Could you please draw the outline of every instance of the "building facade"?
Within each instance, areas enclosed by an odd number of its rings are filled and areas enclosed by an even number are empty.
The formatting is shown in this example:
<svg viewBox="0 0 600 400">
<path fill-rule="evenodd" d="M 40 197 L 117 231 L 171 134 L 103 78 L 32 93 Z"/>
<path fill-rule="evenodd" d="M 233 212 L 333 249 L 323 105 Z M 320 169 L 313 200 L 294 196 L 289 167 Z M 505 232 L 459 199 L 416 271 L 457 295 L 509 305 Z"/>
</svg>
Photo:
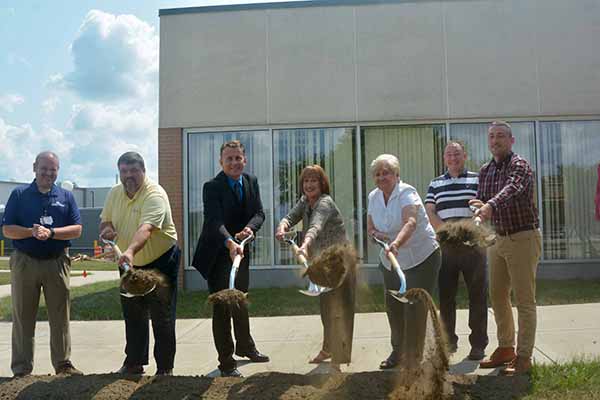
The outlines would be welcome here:
<svg viewBox="0 0 600 400">
<path fill-rule="evenodd" d="M 239 139 L 247 146 L 248 170 L 258 176 L 267 218 L 257 240 L 251 264 L 255 271 L 252 282 L 262 286 L 298 284 L 297 268 L 288 249 L 273 239 L 274 228 L 298 198 L 300 169 L 314 162 L 323 166 L 332 183 L 333 197 L 344 215 L 349 232 L 362 257 L 364 280 L 376 280 L 377 250 L 366 239 L 366 197 L 374 185 L 369 170 L 370 161 L 383 152 L 395 154 L 401 162 L 401 178 L 425 195 L 429 180 L 443 172 L 442 151 L 448 139 L 462 139 L 467 145 L 470 169 L 475 170 L 490 159 L 486 137 L 488 123 L 495 118 L 511 121 L 516 139 L 515 151 L 530 160 L 536 176 L 536 195 L 543 235 L 543 255 L 539 275 L 551 277 L 600 276 L 600 223 L 594 215 L 600 156 L 600 52 L 596 51 L 600 38 L 600 2 L 593 0 L 412 0 L 318 0 L 294 2 L 171 9 L 160 10 L 159 180 L 168 192 L 185 254 L 185 287 L 198 289 L 203 284 L 198 273 L 187 267 L 202 225 L 202 185 L 219 171 L 218 149 L 225 140 Z"/>
</svg>

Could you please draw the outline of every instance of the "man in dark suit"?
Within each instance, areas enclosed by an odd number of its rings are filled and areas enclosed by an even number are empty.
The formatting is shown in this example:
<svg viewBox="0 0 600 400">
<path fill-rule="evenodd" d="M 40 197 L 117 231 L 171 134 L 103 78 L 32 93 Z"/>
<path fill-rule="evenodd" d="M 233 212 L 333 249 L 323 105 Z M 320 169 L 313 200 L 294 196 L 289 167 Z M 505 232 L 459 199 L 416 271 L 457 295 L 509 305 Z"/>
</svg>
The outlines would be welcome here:
<svg viewBox="0 0 600 400">
<path fill-rule="evenodd" d="M 235 282 L 236 289 L 246 293 L 249 285 L 249 248 L 243 249 L 233 238 L 240 241 L 259 230 L 265 218 L 256 177 L 243 172 L 247 161 L 244 147 L 238 140 L 223 143 L 220 150 L 220 163 L 222 170 L 218 175 L 203 186 L 204 221 L 202 231 L 197 245 L 192 264 L 207 281 L 210 293 L 214 293 L 228 288 L 232 261 L 237 254 L 244 254 L 239 268 Z M 240 376 L 234 357 L 234 344 L 231 333 L 231 320 L 232 318 L 236 341 L 235 354 L 241 357 L 247 357 L 253 362 L 269 362 L 269 357 L 258 352 L 250 333 L 248 309 L 243 305 L 233 307 L 221 304 L 214 304 L 212 323 L 214 342 L 218 352 L 219 368 L 222 376 Z"/>
</svg>

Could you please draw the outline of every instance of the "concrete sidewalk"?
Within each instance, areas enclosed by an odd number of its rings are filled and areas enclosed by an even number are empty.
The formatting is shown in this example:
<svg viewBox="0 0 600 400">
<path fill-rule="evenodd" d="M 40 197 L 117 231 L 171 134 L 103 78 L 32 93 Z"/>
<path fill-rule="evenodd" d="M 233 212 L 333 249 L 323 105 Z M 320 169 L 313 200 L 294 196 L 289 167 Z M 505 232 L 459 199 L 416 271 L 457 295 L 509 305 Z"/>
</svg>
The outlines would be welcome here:
<svg viewBox="0 0 600 400">
<path fill-rule="evenodd" d="M 86 285 L 98 282 L 114 280 L 119 280 L 119 275 L 118 271 L 115 266 L 115 271 L 89 271 L 87 277 L 79 276 L 72 276 L 70 280 L 70 286 L 73 287 Z M 11 296 L 11 291 L 10 284 L 6 285 L 0 285 L 0 297 Z M 71 271 L 71 273 L 81 273 L 84 271 Z M 4 272 L 0 271 L 0 272 L 5 273 L 9 272 L 8 270 Z"/>
<path fill-rule="evenodd" d="M 258 349 L 271 357 L 271 363 L 259 364 L 239 362 L 239 369 L 246 376 L 259 372 L 270 371 L 291 372 L 303 374 L 327 370 L 325 364 L 319 367 L 306 362 L 320 350 L 322 328 L 319 316 L 309 316 L 253 318 L 251 322 L 252 332 Z M 578 356 L 600 356 L 600 320 L 597 316 L 600 304 L 553 306 L 539 307 L 537 341 L 534 357 L 536 363 L 548 363 L 565 361 Z M 104 373 L 117 370 L 124 360 L 124 321 L 107 321 L 79 322 L 71 323 L 72 345 L 72 359 L 75 365 L 86 373 Z M 210 319 L 177 320 L 177 353 L 174 373 L 180 375 L 214 375 L 217 362 L 212 337 Z M 380 361 L 387 357 L 390 351 L 388 322 L 384 313 L 356 314 L 352 364 L 342 367 L 343 371 L 352 372 L 377 370 Z M 485 374 L 494 373 L 494 370 L 479 370 L 476 363 L 465 359 L 469 351 L 467 322 L 468 312 L 461 309 L 458 313 L 457 330 L 460 336 L 459 350 L 451 359 L 453 373 L 463 374 L 468 373 Z M 49 358 L 49 331 L 47 322 L 41 322 L 37 324 L 36 337 L 35 375 L 53 373 Z M 12 376 L 10 369 L 11 323 L 0 323 L 0 376 Z M 494 320 L 490 313 L 489 324 L 490 344 L 486 352 L 492 352 L 497 345 Z M 155 371 L 155 361 L 151 360 L 146 372 L 152 375 Z"/>
</svg>

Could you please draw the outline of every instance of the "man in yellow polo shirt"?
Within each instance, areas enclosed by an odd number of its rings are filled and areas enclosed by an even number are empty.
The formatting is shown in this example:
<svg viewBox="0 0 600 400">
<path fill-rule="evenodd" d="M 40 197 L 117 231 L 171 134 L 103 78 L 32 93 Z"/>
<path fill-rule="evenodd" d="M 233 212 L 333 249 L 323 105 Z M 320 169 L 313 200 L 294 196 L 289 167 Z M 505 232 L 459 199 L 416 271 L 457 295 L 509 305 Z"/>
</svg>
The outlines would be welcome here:
<svg viewBox="0 0 600 400">
<path fill-rule="evenodd" d="M 177 236 L 168 197 L 164 189 L 145 176 L 145 162 L 139 153 L 128 152 L 119 157 L 118 164 L 121 183 L 110 190 L 101 214 L 100 237 L 115 241 L 124 254 L 118 261 L 119 265 L 127 264 L 136 268 L 157 269 L 167 276 L 169 283 L 168 287 L 160 287 L 146 296 L 129 298 L 121 296 L 121 304 L 126 327 L 126 358 L 118 373 L 125 374 L 144 374 L 143 366 L 148 364 L 149 342 L 149 315 L 151 316 L 153 331 L 155 339 L 154 354 L 157 366 L 156 375 L 172 375 L 176 347 L 175 328 L 175 318 L 177 283 L 180 254 L 180 250 L 177 245 Z"/>
</svg>

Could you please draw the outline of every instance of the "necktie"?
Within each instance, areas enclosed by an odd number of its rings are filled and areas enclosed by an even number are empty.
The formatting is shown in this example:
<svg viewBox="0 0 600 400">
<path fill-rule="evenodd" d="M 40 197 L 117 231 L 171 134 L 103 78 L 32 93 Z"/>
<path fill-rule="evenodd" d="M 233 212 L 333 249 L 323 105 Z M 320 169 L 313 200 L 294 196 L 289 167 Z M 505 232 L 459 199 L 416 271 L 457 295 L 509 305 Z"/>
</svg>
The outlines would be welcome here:
<svg viewBox="0 0 600 400">
<path fill-rule="evenodd" d="M 242 187 L 239 181 L 236 181 L 234 185 L 234 188 L 235 192 L 237 195 L 240 202 L 242 201 L 243 194 L 242 189 Z"/>
</svg>

